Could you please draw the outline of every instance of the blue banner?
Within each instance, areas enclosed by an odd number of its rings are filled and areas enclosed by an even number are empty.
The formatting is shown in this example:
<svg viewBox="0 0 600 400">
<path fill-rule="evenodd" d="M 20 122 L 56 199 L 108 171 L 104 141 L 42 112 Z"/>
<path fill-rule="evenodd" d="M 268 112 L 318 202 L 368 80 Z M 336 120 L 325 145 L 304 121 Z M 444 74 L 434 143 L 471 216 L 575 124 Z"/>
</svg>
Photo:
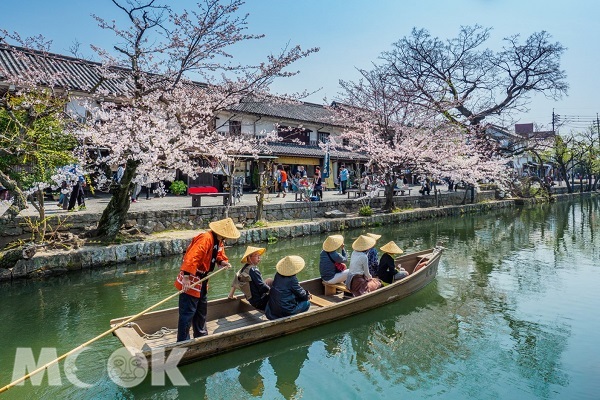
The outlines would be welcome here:
<svg viewBox="0 0 600 400">
<path fill-rule="evenodd" d="M 329 144 L 327 144 L 326 153 L 325 153 L 323 170 L 322 175 L 323 178 L 329 178 L 330 172 L 330 161 Z"/>
</svg>

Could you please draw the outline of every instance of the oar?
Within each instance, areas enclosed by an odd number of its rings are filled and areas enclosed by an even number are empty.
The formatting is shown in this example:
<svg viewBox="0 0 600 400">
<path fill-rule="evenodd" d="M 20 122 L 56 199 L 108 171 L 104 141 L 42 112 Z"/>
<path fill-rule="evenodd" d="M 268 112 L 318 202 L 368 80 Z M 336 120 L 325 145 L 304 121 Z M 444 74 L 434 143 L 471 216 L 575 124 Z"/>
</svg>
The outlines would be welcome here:
<svg viewBox="0 0 600 400">
<path fill-rule="evenodd" d="M 139 313 L 118 324 L 112 328 L 68 352 L 22 377 L 1 388 L 0 389 L 0 393 L 4 392 L 22 382 L 28 379 L 34 375 L 42 371 L 64 359 L 70 355 L 80 350 L 94 342 L 110 334 L 118 329 L 140 317 L 146 313 L 172 299 L 185 291 L 182 289 Z M 220 268 L 217 270 L 190 286 L 191 289 L 206 280 L 207 280 L 226 268 Z"/>
</svg>

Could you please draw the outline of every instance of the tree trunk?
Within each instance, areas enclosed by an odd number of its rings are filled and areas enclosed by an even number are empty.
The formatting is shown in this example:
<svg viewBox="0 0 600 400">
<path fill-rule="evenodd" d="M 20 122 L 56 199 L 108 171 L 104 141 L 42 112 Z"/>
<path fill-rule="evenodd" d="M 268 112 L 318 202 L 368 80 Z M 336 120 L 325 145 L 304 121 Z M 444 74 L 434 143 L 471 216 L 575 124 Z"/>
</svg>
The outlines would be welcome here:
<svg viewBox="0 0 600 400">
<path fill-rule="evenodd" d="M 116 184 L 110 201 L 104 211 L 99 221 L 98 226 L 93 236 L 105 239 L 111 240 L 115 238 L 126 219 L 131 201 L 130 196 L 131 182 L 135 175 L 139 162 L 128 160 L 126 166 L 123 177 L 120 182 Z"/>
<path fill-rule="evenodd" d="M 16 182 L 11 179 L 10 177 L 0 170 L 0 184 L 6 188 L 10 192 L 14 195 L 13 202 L 11 206 L 6 213 L 9 217 L 9 218 L 13 218 L 19 214 L 27 205 L 26 198 L 21 190 L 18 186 Z"/>
</svg>

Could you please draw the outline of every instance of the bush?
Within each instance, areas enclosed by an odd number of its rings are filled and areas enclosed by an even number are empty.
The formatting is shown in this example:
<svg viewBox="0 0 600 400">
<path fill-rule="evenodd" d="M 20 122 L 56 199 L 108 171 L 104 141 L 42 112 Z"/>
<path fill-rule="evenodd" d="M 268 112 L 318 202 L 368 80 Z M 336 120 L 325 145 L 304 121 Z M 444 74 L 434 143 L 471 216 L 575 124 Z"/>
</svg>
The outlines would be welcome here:
<svg viewBox="0 0 600 400">
<path fill-rule="evenodd" d="M 170 192 L 176 195 L 180 195 L 186 193 L 187 189 L 187 185 L 182 181 L 178 180 L 173 182 L 172 183 L 169 188 Z"/>
<path fill-rule="evenodd" d="M 371 207 L 369 206 L 364 206 L 359 209 L 358 214 L 361 216 L 371 216 L 373 213 L 373 211 Z"/>
</svg>

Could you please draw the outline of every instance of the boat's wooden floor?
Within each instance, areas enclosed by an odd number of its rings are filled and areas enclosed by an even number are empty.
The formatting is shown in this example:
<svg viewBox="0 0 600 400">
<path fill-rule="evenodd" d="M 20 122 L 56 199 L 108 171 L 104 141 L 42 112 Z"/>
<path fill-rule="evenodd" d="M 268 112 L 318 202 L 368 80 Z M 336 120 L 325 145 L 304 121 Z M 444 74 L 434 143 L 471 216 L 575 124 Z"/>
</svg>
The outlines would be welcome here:
<svg viewBox="0 0 600 400">
<path fill-rule="evenodd" d="M 209 335 L 231 330 L 264 322 L 268 320 L 264 313 L 257 310 L 250 311 L 233 314 L 223 318 L 207 321 L 207 329 Z M 175 327 L 174 332 L 168 333 L 159 338 L 153 339 L 145 339 L 147 345 L 153 348 L 157 348 L 169 345 L 176 342 L 177 331 Z M 342 301 L 344 301 L 342 295 L 330 296 L 313 296 L 314 301 L 311 305 L 309 311 Z"/>
</svg>

